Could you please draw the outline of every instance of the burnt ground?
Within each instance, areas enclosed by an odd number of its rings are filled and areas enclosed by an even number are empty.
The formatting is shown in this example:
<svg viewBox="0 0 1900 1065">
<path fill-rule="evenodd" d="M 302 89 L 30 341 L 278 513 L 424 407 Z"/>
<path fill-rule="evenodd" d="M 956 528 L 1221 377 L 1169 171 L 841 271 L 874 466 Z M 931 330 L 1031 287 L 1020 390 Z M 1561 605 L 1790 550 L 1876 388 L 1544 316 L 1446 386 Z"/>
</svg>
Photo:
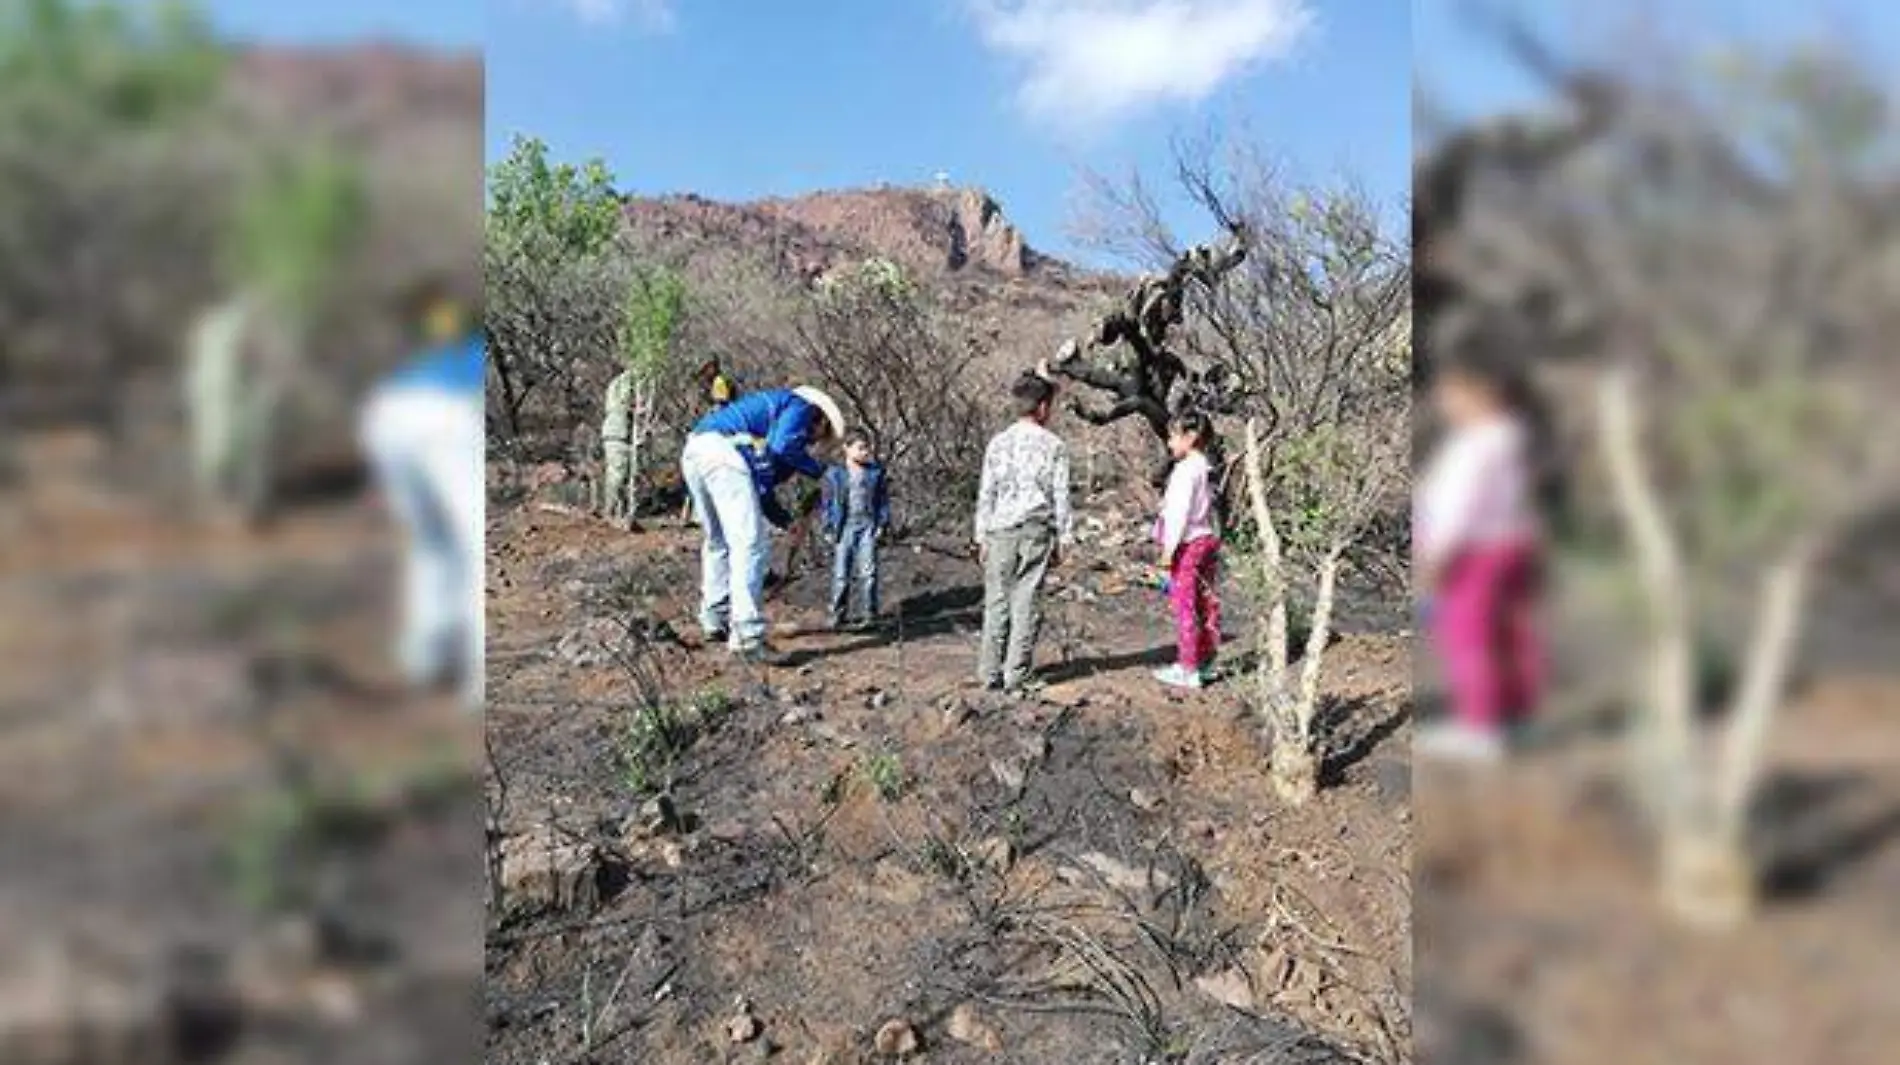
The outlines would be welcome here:
<svg viewBox="0 0 1900 1065">
<path fill-rule="evenodd" d="M 1479 772 L 1419 763 L 1416 931 L 1420 1060 L 1450 1065 L 1539 1065 L 1821 1062 L 1872 1065 L 1900 1060 L 1900 986 L 1892 977 L 1900 943 L 1900 684 L 1893 657 L 1900 572 L 1891 538 L 1851 551 L 1826 578 L 1807 621 L 1799 681 L 1769 740 L 1769 765 L 1757 808 L 1756 839 L 1764 867 L 1765 900 L 1758 918 L 1731 933 L 1697 934 L 1671 921 L 1657 902 L 1649 841 L 1622 797 L 1622 755 L 1611 732 L 1587 728 L 1552 730 L 1552 742 L 1505 768 Z M 1569 672 L 1617 675 L 1627 665 L 1592 657 L 1585 640 L 1567 654 Z"/>
<path fill-rule="evenodd" d="M 193 521 L 112 472 L 126 468 L 84 433 L 19 442 L 15 477 L 0 493 L 0 865 L 0 1060 L 27 1063 L 313 1062 L 398 1063 L 471 1060 L 478 1007 L 479 852 L 472 773 L 477 729 L 450 704 L 399 696 L 386 657 L 395 546 L 380 515 L 357 500 L 312 500 L 263 536 Z"/>
<path fill-rule="evenodd" d="M 884 598 L 899 620 L 875 635 L 797 632 L 822 620 L 823 576 L 801 574 L 770 611 L 795 666 L 756 671 L 696 645 L 697 533 L 670 523 L 627 534 L 557 506 L 529 503 L 489 511 L 489 782 L 498 893 L 487 945 L 488 1062 L 867 1062 L 902 1020 L 928 1062 L 1410 1061 L 1409 648 L 1378 611 L 1348 610 L 1348 631 L 1329 653 L 1330 786 L 1304 810 L 1275 800 L 1243 681 L 1182 697 L 1147 676 L 1172 653 L 1172 636 L 1155 593 L 1129 584 L 1131 554 L 1104 528 L 1055 579 L 1042 655 L 1053 684 L 1037 702 L 985 697 L 970 688 L 981 579 L 975 562 L 933 542 L 887 549 Z M 1249 642 L 1244 608 L 1229 602 L 1233 649 Z M 1111 517 L 1110 501 L 1084 513 Z"/>
</svg>

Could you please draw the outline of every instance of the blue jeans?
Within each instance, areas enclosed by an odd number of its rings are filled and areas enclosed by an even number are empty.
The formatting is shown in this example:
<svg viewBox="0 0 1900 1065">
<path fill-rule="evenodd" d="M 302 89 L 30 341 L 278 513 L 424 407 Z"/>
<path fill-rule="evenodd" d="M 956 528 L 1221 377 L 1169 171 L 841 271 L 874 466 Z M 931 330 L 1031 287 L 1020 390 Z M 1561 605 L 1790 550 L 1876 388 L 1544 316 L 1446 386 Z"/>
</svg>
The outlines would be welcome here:
<svg viewBox="0 0 1900 1065">
<path fill-rule="evenodd" d="M 851 588 L 854 582 L 861 588 L 862 619 L 869 620 L 875 618 L 878 612 L 877 530 L 873 524 L 848 524 L 839 536 L 835 545 L 830 614 L 833 621 L 843 621 L 846 617 Z"/>
<path fill-rule="evenodd" d="M 760 644 L 765 640 L 766 624 L 762 611 L 764 581 L 771 557 L 770 529 L 763 515 L 748 465 L 728 437 L 702 433 L 690 438 L 682 456 L 682 472 L 696 516 L 703 527 L 701 625 L 706 634 L 726 632 L 734 649 Z"/>
</svg>

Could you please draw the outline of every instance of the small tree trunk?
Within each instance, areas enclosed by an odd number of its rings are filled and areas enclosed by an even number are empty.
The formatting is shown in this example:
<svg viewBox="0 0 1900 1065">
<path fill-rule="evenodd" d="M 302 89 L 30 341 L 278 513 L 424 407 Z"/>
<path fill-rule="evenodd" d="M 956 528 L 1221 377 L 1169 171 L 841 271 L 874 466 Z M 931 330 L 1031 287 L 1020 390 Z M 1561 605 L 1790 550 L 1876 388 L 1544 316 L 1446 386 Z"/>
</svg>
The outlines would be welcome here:
<svg viewBox="0 0 1900 1065">
<path fill-rule="evenodd" d="M 1803 564 L 1767 576 L 1756 648 L 1729 736 L 1731 761 L 1716 788 L 1710 788 L 1697 756 L 1693 628 L 1678 542 L 1669 527 L 1640 454 L 1634 384 L 1626 369 L 1606 374 L 1598 394 L 1602 443 L 1615 494 L 1637 556 L 1650 623 L 1651 652 L 1646 707 L 1641 709 L 1632 735 L 1638 796 L 1659 835 L 1661 894 L 1669 911 L 1686 924 L 1704 929 L 1729 929 L 1746 918 L 1756 902 L 1756 875 L 1747 854 L 1740 811 L 1731 811 L 1730 802 L 1745 804 L 1763 731 L 1779 696 L 1806 572 Z"/>
<path fill-rule="evenodd" d="M 276 507 L 275 492 L 280 472 L 277 467 L 285 444 L 282 423 L 285 418 L 284 401 L 303 362 L 304 318 L 295 309 L 278 309 L 270 303 L 258 328 L 257 362 L 248 386 L 252 393 L 241 402 L 245 426 L 240 502 L 243 519 L 253 528 L 261 528 L 273 517 Z"/>
<path fill-rule="evenodd" d="M 623 520 L 630 529 L 633 525 L 639 510 L 642 462 L 645 439 L 650 435 L 654 399 L 652 382 L 640 382 L 635 385 L 629 436 L 629 464 L 626 509 Z"/>
<path fill-rule="evenodd" d="M 511 441 L 518 440 L 520 435 L 520 416 L 521 398 L 517 393 L 516 386 L 509 369 L 508 358 L 497 356 L 490 359 L 501 387 L 503 412 L 508 428 Z"/>
<path fill-rule="evenodd" d="M 1661 846 L 1662 895 L 1668 911 L 1686 926 L 1709 931 L 1725 931 L 1741 923 L 1753 912 L 1757 897 L 1757 877 L 1742 840 L 1722 832 L 1712 818 L 1683 819 L 1663 838 Z"/>
<path fill-rule="evenodd" d="M 1763 577 L 1759 611 L 1742 682 L 1728 717 L 1711 794 L 1694 796 L 1699 802 L 1690 815 L 1677 819 L 1664 843 L 1665 892 L 1671 910 L 1687 923 L 1713 930 L 1726 930 L 1744 921 L 1758 903 L 1759 877 L 1748 847 L 1749 812 L 1769 727 L 1783 694 L 1813 559 L 1805 544 L 1776 560 Z"/>
<path fill-rule="evenodd" d="M 1286 587 L 1282 546 L 1268 505 L 1264 461 L 1256 422 L 1250 419 L 1246 425 L 1246 469 L 1251 507 L 1261 541 L 1260 550 L 1263 581 L 1267 597 L 1267 623 L 1260 666 L 1263 696 L 1284 687 L 1288 664 L 1288 627 Z"/>
<path fill-rule="evenodd" d="M 1310 741 L 1312 722 L 1317 712 L 1322 660 L 1330 635 L 1331 618 L 1335 604 L 1338 573 L 1344 547 L 1335 544 L 1321 561 L 1319 569 L 1316 596 L 1305 652 L 1301 663 L 1299 717 L 1302 735 Z"/>
<path fill-rule="evenodd" d="M 1312 727 L 1321 702 L 1320 683 L 1324 651 L 1330 636 L 1331 619 L 1336 599 L 1337 577 L 1343 548 L 1334 546 L 1320 562 L 1316 597 L 1306 647 L 1301 664 L 1299 689 L 1290 714 L 1283 716 L 1285 726 L 1275 738 L 1272 762 L 1272 779 L 1277 792 L 1284 801 L 1297 806 L 1311 799 L 1318 791 L 1319 761 Z"/>
<path fill-rule="evenodd" d="M 1753 792 L 1759 776 L 1765 742 L 1775 710 L 1780 706 L 1792 658 L 1814 558 L 1804 543 L 1775 561 L 1763 578 L 1759 614 L 1741 684 L 1727 724 L 1715 800 L 1722 819 L 1739 829 L 1744 828 Z"/>
<path fill-rule="evenodd" d="M 1657 498 L 1652 479 L 1641 457 L 1634 384 L 1628 369 L 1619 367 L 1606 373 L 1599 382 L 1598 406 L 1600 442 L 1615 498 L 1638 562 L 1649 625 L 1649 666 L 1639 705 L 1628 732 L 1638 801 L 1661 832 L 1668 837 L 1692 814 L 1697 778 L 1694 761 L 1694 677 L 1692 627 L 1678 544 Z"/>
</svg>

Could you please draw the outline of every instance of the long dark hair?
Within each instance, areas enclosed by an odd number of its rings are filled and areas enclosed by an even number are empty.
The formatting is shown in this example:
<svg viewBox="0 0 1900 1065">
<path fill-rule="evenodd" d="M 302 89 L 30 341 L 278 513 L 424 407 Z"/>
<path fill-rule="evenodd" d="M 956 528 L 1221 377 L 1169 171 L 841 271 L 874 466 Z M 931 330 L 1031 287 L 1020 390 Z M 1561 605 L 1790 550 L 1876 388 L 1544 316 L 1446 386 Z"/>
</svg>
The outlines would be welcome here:
<svg viewBox="0 0 1900 1065">
<path fill-rule="evenodd" d="M 1552 409 L 1536 381 L 1530 363 L 1530 352 L 1511 343 L 1508 337 L 1494 334 L 1448 353 L 1433 371 L 1460 376 L 1481 383 L 1525 427 L 1532 498 L 1541 511 L 1554 525 L 1567 521 L 1570 499 L 1569 476 Z"/>
<path fill-rule="evenodd" d="M 1200 411 L 1191 409 L 1177 412 L 1169 419 L 1168 427 L 1172 433 L 1192 433 L 1196 438 L 1198 447 L 1204 451 L 1214 443 L 1211 419 Z"/>
<path fill-rule="evenodd" d="M 1182 432 L 1192 433 L 1196 436 L 1198 448 L 1208 462 L 1213 519 L 1217 528 L 1226 529 L 1230 512 L 1229 488 L 1231 483 L 1231 462 L 1223 439 L 1219 433 L 1212 417 L 1201 409 L 1191 407 L 1176 412 L 1169 418 L 1168 427 L 1171 433 Z"/>
</svg>

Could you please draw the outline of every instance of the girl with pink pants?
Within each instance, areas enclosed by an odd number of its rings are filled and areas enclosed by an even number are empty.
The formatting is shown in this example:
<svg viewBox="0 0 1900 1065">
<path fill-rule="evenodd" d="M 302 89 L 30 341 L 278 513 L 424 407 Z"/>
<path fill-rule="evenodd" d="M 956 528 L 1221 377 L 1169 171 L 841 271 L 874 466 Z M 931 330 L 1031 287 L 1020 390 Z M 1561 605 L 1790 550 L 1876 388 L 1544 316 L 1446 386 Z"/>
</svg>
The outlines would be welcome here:
<svg viewBox="0 0 1900 1065">
<path fill-rule="evenodd" d="M 1436 386 L 1436 399 L 1449 430 L 1421 479 L 1414 508 L 1417 582 L 1431 604 L 1430 633 L 1443 670 L 1453 712 L 1451 724 L 1420 730 L 1419 748 L 1429 753 L 1488 760 L 1502 755 L 1504 726 L 1530 713 L 1542 692 L 1543 653 L 1534 615 L 1539 591 L 1539 527 L 1531 502 L 1528 426 L 1512 404 L 1508 377 L 1474 364 L 1447 367 Z"/>
</svg>

